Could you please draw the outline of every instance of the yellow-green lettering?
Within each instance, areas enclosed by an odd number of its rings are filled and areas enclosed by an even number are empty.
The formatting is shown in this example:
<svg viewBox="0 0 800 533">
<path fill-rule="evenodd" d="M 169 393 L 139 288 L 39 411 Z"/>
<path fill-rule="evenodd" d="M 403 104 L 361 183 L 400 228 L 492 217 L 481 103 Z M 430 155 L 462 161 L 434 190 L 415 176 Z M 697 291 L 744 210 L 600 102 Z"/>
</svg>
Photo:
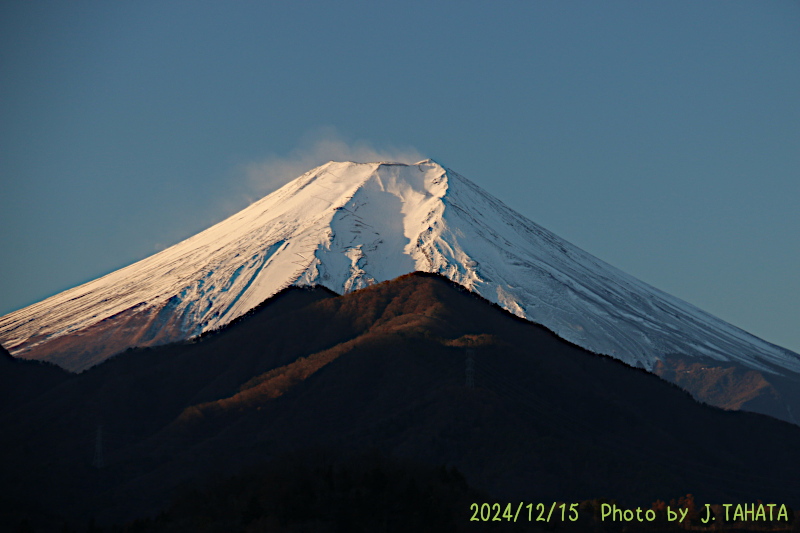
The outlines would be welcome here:
<svg viewBox="0 0 800 533">
<path fill-rule="evenodd" d="M 769 504 L 766 505 L 769 509 L 769 520 L 772 521 L 773 519 L 773 508 L 777 505 L 773 503 Z"/>
<path fill-rule="evenodd" d="M 604 521 L 607 516 L 611 515 L 612 512 L 610 504 L 604 503 L 602 504 L 601 505 L 601 521 Z"/>
<path fill-rule="evenodd" d="M 741 504 L 737 504 L 736 509 L 734 513 L 734 520 L 739 520 L 743 521 L 744 520 L 743 515 L 744 517 Z"/>
<path fill-rule="evenodd" d="M 779 511 L 778 516 L 778 520 L 781 520 L 781 517 L 783 517 L 783 520 L 788 521 L 788 516 L 787 512 L 786 507 L 784 504 L 782 504 Z"/>
<path fill-rule="evenodd" d="M 702 524 L 706 524 L 710 521 L 711 517 L 711 511 L 710 506 L 707 502 L 706 505 L 706 511 L 707 513 L 705 519 L 701 519 Z"/>
<path fill-rule="evenodd" d="M 755 516 L 755 520 L 759 520 L 760 519 L 765 521 L 766 519 L 765 510 L 762 504 L 760 504 L 757 509 L 756 512 Z"/>
<path fill-rule="evenodd" d="M 578 503 L 574 503 L 570 505 L 570 521 L 577 521 L 579 517 L 578 510 Z M 574 519 L 573 516 L 573 512 L 574 514 Z"/>
</svg>

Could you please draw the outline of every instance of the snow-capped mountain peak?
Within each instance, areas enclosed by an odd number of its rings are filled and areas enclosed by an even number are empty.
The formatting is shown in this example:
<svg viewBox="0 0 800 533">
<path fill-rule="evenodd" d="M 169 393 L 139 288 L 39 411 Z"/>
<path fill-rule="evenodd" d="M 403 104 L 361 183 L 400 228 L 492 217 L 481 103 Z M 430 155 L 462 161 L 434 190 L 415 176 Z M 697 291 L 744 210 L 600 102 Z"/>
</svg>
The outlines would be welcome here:
<svg viewBox="0 0 800 533">
<path fill-rule="evenodd" d="M 579 249 L 517 213 L 468 180 L 430 159 L 415 164 L 330 162 L 312 170 L 218 224 L 159 253 L 110 274 L 0 318 L 0 341 L 16 356 L 49 359 L 72 370 L 82 370 L 130 346 L 150 345 L 189 338 L 229 323 L 287 286 L 321 285 L 341 294 L 417 270 L 439 273 L 526 319 L 542 324 L 573 343 L 650 369 L 665 354 L 700 355 L 723 361 L 728 360 L 768 372 L 800 371 L 800 356 L 766 342 L 626 274 Z M 89 345 L 69 340 L 89 331 L 100 332 Z"/>
</svg>

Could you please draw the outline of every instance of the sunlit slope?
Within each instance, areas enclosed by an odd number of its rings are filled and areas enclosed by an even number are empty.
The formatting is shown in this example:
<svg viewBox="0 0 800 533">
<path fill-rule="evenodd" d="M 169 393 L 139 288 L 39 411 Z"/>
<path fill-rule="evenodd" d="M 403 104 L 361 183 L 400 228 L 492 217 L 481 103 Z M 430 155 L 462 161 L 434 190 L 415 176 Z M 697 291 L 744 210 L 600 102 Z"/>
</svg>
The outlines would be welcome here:
<svg viewBox="0 0 800 533">
<path fill-rule="evenodd" d="M 416 270 L 439 273 L 522 317 L 541 323 L 562 337 L 581 346 L 649 369 L 670 353 L 734 362 L 766 372 L 800 372 L 800 356 L 764 341 L 624 273 L 572 245 L 515 212 L 465 178 L 429 159 L 416 164 L 330 162 L 309 172 L 212 228 L 135 264 L 0 318 L 0 341 L 17 357 L 46 359 L 79 371 L 127 348 L 185 339 L 228 323 L 288 285 L 321 285 L 342 294 Z"/>
</svg>

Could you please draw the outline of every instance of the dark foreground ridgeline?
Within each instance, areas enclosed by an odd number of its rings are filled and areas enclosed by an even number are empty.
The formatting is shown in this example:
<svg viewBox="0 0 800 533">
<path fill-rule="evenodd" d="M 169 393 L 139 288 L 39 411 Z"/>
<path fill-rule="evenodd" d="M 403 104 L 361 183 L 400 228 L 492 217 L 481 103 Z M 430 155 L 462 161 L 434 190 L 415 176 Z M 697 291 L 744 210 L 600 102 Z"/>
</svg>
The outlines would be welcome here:
<svg viewBox="0 0 800 533">
<path fill-rule="evenodd" d="M 131 524 L 136 518 L 155 517 L 195 487 L 227 479 L 286 456 L 374 454 L 436 470 L 458 472 L 466 484 L 458 499 L 476 491 L 502 502 L 581 502 L 602 496 L 629 506 L 651 507 L 654 501 L 690 493 L 701 502 L 730 503 L 774 502 L 800 508 L 800 427 L 758 414 L 726 411 L 698 403 L 689 394 L 651 374 L 567 343 L 542 327 L 520 320 L 440 277 L 415 273 L 341 297 L 324 290 L 287 289 L 229 327 L 192 342 L 126 352 L 76 376 L 50 366 L 0 357 L 3 392 L 0 419 L 0 524 L 14 528 L 24 520 L 36 530 L 61 530 L 63 523 Z M 301 506 L 302 498 L 283 495 L 287 505 Z M 460 519 L 470 521 L 468 508 Z"/>
</svg>

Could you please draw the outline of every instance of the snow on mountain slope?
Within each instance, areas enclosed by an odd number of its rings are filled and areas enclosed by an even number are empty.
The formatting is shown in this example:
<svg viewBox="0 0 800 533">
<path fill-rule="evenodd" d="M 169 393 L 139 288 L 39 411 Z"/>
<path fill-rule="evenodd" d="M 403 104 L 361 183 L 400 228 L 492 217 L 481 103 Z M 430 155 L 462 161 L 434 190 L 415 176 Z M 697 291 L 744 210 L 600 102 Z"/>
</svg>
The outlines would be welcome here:
<svg viewBox="0 0 800 533">
<path fill-rule="evenodd" d="M 721 361 L 732 361 L 767 372 L 800 371 L 800 355 L 766 342 L 626 274 L 575 247 L 517 213 L 463 177 L 431 160 L 415 164 L 330 162 L 307 173 L 217 225 L 159 253 L 120 270 L 0 318 L 0 342 L 16 356 L 47 359 L 78 372 L 131 345 L 150 345 L 188 338 L 226 324 L 289 285 L 322 285 L 341 294 L 417 270 L 439 273 L 518 315 L 542 324 L 574 344 L 650 369 L 660 357 L 672 353 L 705 356 Z M 84 334 L 87 343 L 76 342 Z"/>
</svg>

